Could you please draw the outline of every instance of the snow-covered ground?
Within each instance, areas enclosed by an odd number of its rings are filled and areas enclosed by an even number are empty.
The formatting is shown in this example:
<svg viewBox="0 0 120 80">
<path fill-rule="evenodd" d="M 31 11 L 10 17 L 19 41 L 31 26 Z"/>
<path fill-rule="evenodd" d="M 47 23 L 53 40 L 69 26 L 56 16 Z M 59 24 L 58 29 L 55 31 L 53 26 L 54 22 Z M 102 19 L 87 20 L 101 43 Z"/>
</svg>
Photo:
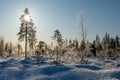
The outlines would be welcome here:
<svg viewBox="0 0 120 80">
<path fill-rule="evenodd" d="M 118 61 L 115 59 L 107 59 L 103 61 L 103 60 L 95 58 L 88 58 L 89 63 L 87 64 L 77 64 L 73 63 L 71 64 L 64 61 L 64 62 L 58 65 L 54 65 L 50 62 L 54 60 L 52 59 L 45 58 L 43 59 L 38 63 L 34 58 L 28 59 L 21 59 L 4 58 L 0 58 L 0 80 L 120 80 L 120 67 L 116 64 L 118 64 Z"/>
</svg>

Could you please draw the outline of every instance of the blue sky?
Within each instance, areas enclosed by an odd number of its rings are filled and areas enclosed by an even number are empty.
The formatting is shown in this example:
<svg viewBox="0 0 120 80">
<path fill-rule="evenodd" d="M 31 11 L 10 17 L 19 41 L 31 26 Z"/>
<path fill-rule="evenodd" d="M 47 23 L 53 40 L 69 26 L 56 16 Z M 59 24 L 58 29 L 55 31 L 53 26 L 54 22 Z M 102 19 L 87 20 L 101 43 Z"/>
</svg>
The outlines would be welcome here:
<svg viewBox="0 0 120 80">
<path fill-rule="evenodd" d="M 118 35 L 120 36 L 120 0 L 0 0 L 0 34 L 4 36 L 7 41 L 17 42 L 17 40 L 18 36 L 16 34 L 18 33 L 20 25 L 20 21 L 19 18 L 22 14 L 25 8 L 28 8 L 32 17 L 36 27 L 37 27 L 37 35 L 38 41 L 41 40 L 43 40 L 48 43 L 52 41 L 51 37 L 54 33 L 54 30 L 59 29 L 64 39 L 69 38 L 73 39 L 77 38 L 79 39 L 81 38 L 79 34 L 81 30 L 80 29 L 77 25 L 78 19 L 78 15 L 80 11 L 83 12 L 85 26 L 87 29 L 88 35 L 87 39 L 91 41 L 91 40 L 95 39 L 96 34 L 99 34 L 102 38 L 106 32 L 107 32 L 111 34 L 111 36 Z"/>
</svg>

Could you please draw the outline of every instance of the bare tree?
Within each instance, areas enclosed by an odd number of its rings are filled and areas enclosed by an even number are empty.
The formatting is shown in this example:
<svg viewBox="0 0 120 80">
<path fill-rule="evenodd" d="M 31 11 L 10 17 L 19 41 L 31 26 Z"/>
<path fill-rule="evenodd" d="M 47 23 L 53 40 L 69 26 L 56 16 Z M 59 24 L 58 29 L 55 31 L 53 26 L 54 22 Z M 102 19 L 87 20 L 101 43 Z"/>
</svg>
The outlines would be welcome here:
<svg viewBox="0 0 120 80">
<path fill-rule="evenodd" d="M 80 47 L 81 48 L 81 52 L 80 55 L 81 53 L 81 58 L 80 62 L 83 63 L 84 62 L 84 58 L 87 54 L 85 50 L 86 46 L 86 41 L 87 33 L 87 29 L 85 29 L 84 20 L 83 15 L 84 14 L 80 13 L 80 18 L 79 23 L 78 27 L 79 25 L 81 32 L 80 30 L 81 34 L 80 34 L 82 37 L 82 39 Z"/>
</svg>

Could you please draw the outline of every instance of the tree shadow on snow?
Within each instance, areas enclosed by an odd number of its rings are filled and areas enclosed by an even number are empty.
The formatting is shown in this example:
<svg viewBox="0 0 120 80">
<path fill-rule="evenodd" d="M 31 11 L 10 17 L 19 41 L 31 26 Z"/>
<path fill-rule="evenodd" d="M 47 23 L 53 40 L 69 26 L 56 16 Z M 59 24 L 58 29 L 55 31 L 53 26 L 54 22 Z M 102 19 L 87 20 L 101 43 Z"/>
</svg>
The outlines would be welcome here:
<svg viewBox="0 0 120 80">
<path fill-rule="evenodd" d="M 48 75 L 48 76 L 61 72 L 67 71 L 71 69 L 72 68 L 62 65 L 54 66 L 56 65 L 52 66 L 49 66 L 42 69 L 42 73 Z"/>
<path fill-rule="evenodd" d="M 94 70 L 100 70 L 103 69 L 96 66 L 86 65 L 85 65 L 76 65 L 77 68 L 84 68 Z"/>
<path fill-rule="evenodd" d="M 112 77 L 113 77 L 120 80 L 120 71 L 116 71 L 118 72 L 112 72 L 114 73 L 109 76 Z"/>
<path fill-rule="evenodd" d="M 0 68 L 6 68 L 16 66 L 14 65 L 18 64 L 18 61 L 14 59 L 10 59 L 10 60 L 2 62 L 0 62 Z"/>
<path fill-rule="evenodd" d="M 31 66 L 32 65 L 44 65 L 48 63 L 43 60 L 41 61 L 34 60 L 36 59 L 33 60 L 29 58 L 26 59 L 22 60 L 21 63 L 23 66 L 27 68 Z"/>
</svg>

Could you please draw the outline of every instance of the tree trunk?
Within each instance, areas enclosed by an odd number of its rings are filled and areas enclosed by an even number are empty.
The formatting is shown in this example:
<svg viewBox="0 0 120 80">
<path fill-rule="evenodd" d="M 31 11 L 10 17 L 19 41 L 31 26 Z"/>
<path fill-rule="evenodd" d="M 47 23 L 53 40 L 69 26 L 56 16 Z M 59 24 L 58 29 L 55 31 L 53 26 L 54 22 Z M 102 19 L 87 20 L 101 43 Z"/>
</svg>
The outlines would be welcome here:
<svg viewBox="0 0 120 80">
<path fill-rule="evenodd" d="M 26 22 L 26 26 L 25 37 L 25 58 L 27 58 L 27 20 Z"/>
</svg>

